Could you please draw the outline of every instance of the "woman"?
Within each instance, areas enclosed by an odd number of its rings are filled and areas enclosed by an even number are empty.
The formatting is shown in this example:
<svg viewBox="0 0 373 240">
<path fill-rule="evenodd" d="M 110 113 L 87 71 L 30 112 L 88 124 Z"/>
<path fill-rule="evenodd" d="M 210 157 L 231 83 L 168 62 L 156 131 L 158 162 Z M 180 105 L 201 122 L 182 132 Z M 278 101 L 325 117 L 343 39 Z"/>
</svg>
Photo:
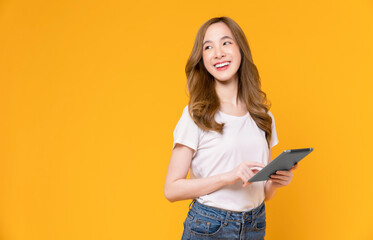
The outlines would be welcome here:
<svg viewBox="0 0 373 240">
<path fill-rule="evenodd" d="M 272 149 L 278 142 L 274 118 L 267 103 L 266 95 L 261 89 L 259 74 L 253 62 L 248 42 L 243 32 L 236 22 L 227 17 L 211 18 L 202 25 L 197 34 L 193 49 L 186 66 L 186 73 L 190 98 L 174 131 L 174 143 L 166 179 L 164 192 L 167 199 L 171 202 L 193 198 L 184 225 L 183 239 L 264 239 L 266 226 L 266 218 L 264 201 L 271 199 L 279 187 L 289 185 L 297 165 L 288 171 L 279 171 L 267 181 L 248 183 L 251 177 L 272 160 Z M 186 179 L 190 167 L 190 179 Z"/>
</svg>

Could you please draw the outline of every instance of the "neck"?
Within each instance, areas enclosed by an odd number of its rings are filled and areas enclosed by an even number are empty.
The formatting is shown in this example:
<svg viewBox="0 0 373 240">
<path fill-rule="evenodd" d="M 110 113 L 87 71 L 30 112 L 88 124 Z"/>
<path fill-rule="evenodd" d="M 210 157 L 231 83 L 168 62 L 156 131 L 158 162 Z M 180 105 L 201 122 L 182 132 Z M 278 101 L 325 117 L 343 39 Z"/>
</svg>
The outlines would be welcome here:
<svg viewBox="0 0 373 240">
<path fill-rule="evenodd" d="M 229 104 L 236 107 L 238 106 L 239 102 L 237 94 L 238 86 L 238 77 L 236 76 L 230 80 L 224 81 L 222 81 L 215 79 L 215 89 L 221 103 Z"/>
</svg>

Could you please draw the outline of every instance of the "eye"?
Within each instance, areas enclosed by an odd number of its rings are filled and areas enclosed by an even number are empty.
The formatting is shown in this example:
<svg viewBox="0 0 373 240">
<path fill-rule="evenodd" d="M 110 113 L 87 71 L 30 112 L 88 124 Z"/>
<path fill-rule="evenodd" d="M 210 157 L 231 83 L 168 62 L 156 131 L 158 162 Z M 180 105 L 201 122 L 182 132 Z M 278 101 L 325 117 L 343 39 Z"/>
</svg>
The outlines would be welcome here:
<svg viewBox="0 0 373 240">
<path fill-rule="evenodd" d="M 227 43 L 231 44 L 231 42 L 224 42 L 223 46 L 225 43 Z"/>
<path fill-rule="evenodd" d="M 207 48 L 212 46 L 210 46 L 206 46 L 205 49 L 205 50 L 209 49 Z"/>
</svg>

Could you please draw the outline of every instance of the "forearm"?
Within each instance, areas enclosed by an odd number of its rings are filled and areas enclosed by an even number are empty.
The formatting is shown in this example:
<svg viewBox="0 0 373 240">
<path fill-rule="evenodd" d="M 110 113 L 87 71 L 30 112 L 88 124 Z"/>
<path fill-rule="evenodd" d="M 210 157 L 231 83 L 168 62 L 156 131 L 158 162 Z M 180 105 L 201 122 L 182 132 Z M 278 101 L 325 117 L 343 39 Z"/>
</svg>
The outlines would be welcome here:
<svg viewBox="0 0 373 240">
<path fill-rule="evenodd" d="M 263 201 L 267 201 L 273 198 L 276 192 L 277 188 L 278 187 L 274 187 L 268 180 L 265 185 L 265 200 Z"/>
<path fill-rule="evenodd" d="M 179 179 L 169 183 L 165 187 L 165 195 L 167 199 L 171 202 L 182 200 L 191 199 L 208 194 L 217 190 L 221 188 L 229 183 L 224 174 L 220 174 L 218 175 L 212 176 L 204 178 L 196 179 Z"/>
</svg>

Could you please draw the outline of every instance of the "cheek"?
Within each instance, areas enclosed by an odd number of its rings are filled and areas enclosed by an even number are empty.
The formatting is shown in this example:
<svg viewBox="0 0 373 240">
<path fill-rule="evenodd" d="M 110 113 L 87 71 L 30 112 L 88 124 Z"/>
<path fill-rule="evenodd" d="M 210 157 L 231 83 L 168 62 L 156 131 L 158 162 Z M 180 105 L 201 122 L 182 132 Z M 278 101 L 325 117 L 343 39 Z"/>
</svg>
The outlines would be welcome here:
<svg viewBox="0 0 373 240">
<path fill-rule="evenodd" d="M 209 69 L 210 67 L 211 69 L 211 64 L 209 62 L 209 56 L 205 54 L 202 56 L 202 57 L 205 68 Z"/>
<path fill-rule="evenodd" d="M 206 58 L 203 56 L 202 58 L 204 66 L 206 67 Z"/>
<path fill-rule="evenodd" d="M 239 64 L 237 65 L 240 66 L 241 64 L 241 58 L 240 56 L 237 60 Z"/>
<path fill-rule="evenodd" d="M 236 50 L 234 55 L 237 61 L 240 62 L 241 62 L 241 54 L 239 49 Z"/>
</svg>

